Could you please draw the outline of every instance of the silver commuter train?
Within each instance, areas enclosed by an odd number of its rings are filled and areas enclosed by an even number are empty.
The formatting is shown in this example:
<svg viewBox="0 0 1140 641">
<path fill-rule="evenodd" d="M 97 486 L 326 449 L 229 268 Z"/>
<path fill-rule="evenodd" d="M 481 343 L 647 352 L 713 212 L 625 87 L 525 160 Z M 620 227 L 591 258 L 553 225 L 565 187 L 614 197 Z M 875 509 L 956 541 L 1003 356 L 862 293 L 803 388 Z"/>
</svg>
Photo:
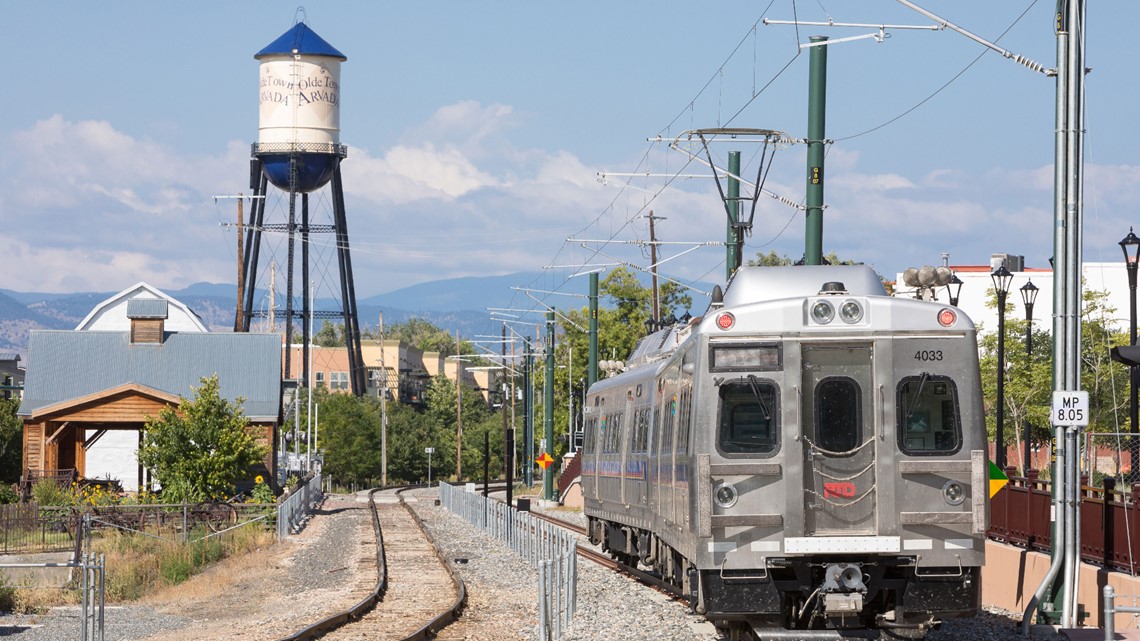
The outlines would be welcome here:
<svg viewBox="0 0 1140 641">
<path fill-rule="evenodd" d="M 628 565 L 653 569 L 689 599 L 694 609 L 737 637 L 743 632 L 764 638 L 921 637 L 945 618 L 974 615 L 980 607 L 981 569 L 989 517 L 987 448 L 975 327 L 960 310 L 933 302 L 889 297 L 873 270 L 863 266 L 742 267 L 702 319 L 658 331 L 642 340 L 622 372 L 593 384 L 587 396 L 581 480 L 591 540 Z"/>
</svg>

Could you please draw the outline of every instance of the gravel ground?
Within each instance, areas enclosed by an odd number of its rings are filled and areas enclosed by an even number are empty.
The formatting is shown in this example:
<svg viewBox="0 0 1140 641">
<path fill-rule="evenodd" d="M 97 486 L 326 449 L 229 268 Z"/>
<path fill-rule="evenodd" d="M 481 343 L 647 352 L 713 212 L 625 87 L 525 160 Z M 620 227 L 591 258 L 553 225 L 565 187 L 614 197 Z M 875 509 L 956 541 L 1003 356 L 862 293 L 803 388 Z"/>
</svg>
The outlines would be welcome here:
<svg viewBox="0 0 1140 641">
<path fill-rule="evenodd" d="M 298 628 L 297 621 L 314 621 L 323 603 L 342 600 L 354 584 L 363 579 L 351 567 L 359 554 L 367 513 L 356 504 L 358 497 L 331 497 L 302 533 L 263 556 L 237 584 L 224 586 L 211 593 L 209 572 L 196 577 L 199 592 L 215 596 L 180 597 L 176 592 L 158 595 L 146 603 L 106 608 L 107 640 L 186 641 L 193 639 L 275 639 Z M 503 545 L 435 505 L 436 490 L 417 490 L 411 503 L 444 554 L 467 584 L 469 599 L 464 625 L 442 633 L 440 639 L 469 639 L 507 641 L 535 639 L 537 575 Z M 722 639 L 708 622 L 666 596 L 580 559 L 576 615 L 566 641 L 600 641 L 640 639 L 660 639 L 712 641 Z M 53 609 L 49 614 L 35 617 L 0 616 L 0 636 L 19 641 L 42 641 L 80 638 L 80 617 L 78 607 Z M 1010 613 L 988 612 L 974 619 L 950 621 L 927 637 L 931 641 L 1024 641 Z M 585 523 L 580 513 L 555 509 L 557 517 Z M 1033 638 L 1042 641 L 1063 641 L 1063 635 L 1037 632 Z M 12 627 L 24 624 L 38 626 L 30 629 Z"/>
<path fill-rule="evenodd" d="M 322 504 L 304 531 L 272 549 L 219 565 L 178 586 L 147 598 L 145 602 L 123 606 L 107 606 L 105 613 L 106 640 L 186 641 L 202 639 L 277 639 L 316 620 L 327 602 L 344 601 L 343 608 L 353 603 L 345 599 L 358 579 L 354 566 L 362 536 L 372 538 L 367 510 L 352 497 L 331 497 Z M 82 616 L 79 607 L 52 608 L 46 615 L 24 616 L 0 616 L 0 638 L 6 635 L 16 641 L 52 641 L 81 638 Z"/>
</svg>

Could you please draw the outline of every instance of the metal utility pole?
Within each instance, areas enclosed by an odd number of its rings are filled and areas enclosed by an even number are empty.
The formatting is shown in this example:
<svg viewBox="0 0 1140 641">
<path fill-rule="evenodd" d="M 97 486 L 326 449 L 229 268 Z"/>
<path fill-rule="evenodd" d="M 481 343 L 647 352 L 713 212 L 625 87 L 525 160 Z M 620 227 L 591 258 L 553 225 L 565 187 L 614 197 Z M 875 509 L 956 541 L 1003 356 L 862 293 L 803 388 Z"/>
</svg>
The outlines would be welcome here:
<svg viewBox="0 0 1140 641">
<path fill-rule="evenodd" d="M 462 361 L 459 357 L 460 346 L 460 335 L 458 331 L 456 333 L 456 384 L 457 404 L 456 408 L 457 428 L 457 450 L 456 473 L 456 481 L 459 482 L 463 479 L 461 475 L 462 469 L 461 465 L 462 443 L 461 402 L 461 373 Z"/>
<path fill-rule="evenodd" d="M 502 423 L 504 438 L 503 463 L 504 469 L 504 478 L 506 482 L 506 502 L 507 506 L 512 506 L 513 482 L 513 469 L 512 464 L 513 452 L 514 430 L 508 423 L 508 398 L 512 408 L 514 400 L 507 383 L 507 369 L 502 369 L 503 374 L 500 381 L 501 397 L 502 401 L 500 409 L 502 416 Z M 502 326 L 501 359 L 504 365 L 507 363 L 506 353 L 507 333 L 506 322 Z"/>
<path fill-rule="evenodd" d="M 553 452 L 554 374 L 555 370 L 554 347 L 555 313 L 549 310 L 546 315 L 546 327 L 547 331 L 546 344 L 546 374 L 544 384 L 544 437 L 545 445 L 544 452 L 549 453 Z M 553 479 L 553 463 L 545 467 L 543 474 L 543 499 L 550 501 L 554 500 Z"/>
<path fill-rule="evenodd" d="M 388 420 L 386 408 L 386 401 L 388 386 L 388 379 L 385 360 L 385 350 L 383 316 L 382 310 L 379 314 L 378 338 L 380 346 L 380 387 L 379 391 L 382 417 L 381 429 L 382 467 L 382 485 L 386 487 L 388 483 L 387 470 L 387 432 Z"/>
<path fill-rule="evenodd" d="M 827 45 L 811 46 L 809 65 L 809 82 L 807 152 L 806 224 L 805 243 L 805 265 L 822 265 L 823 206 L 824 202 L 824 160 L 826 97 Z M 809 40 L 813 43 L 827 42 L 827 36 L 811 36 Z"/>
<path fill-rule="evenodd" d="M 528 337 L 525 344 L 524 365 L 524 436 L 525 442 L 523 448 L 525 479 L 528 488 L 532 488 L 534 483 L 533 477 L 534 457 L 534 392 L 533 388 L 534 354 L 532 347 L 532 337 Z"/>
<path fill-rule="evenodd" d="M 657 264 L 658 262 L 657 253 L 657 246 L 655 232 L 655 220 L 663 220 L 663 218 L 654 216 L 653 210 L 651 210 L 648 215 L 649 222 L 651 262 L 652 290 L 652 320 L 655 328 L 660 318 L 660 308 Z"/>
<path fill-rule="evenodd" d="M 726 211 L 728 216 L 726 240 L 726 282 L 731 279 L 733 275 L 742 263 L 742 237 L 741 230 L 738 226 L 740 219 L 740 183 L 739 179 L 741 155 L 739 151 L 730 151 L 728 155 L 728 165 Z"/>
<path fill-rule="evenodd" d="M 1058 1 L 1056 29 L 1057 42 L 1054 201 L 1054 231 L 1053 382 L 1054 392 L 1080 391 L 1081 269 L 1082 262 L 1083 204 L 1082 197 L 1084 76 L 1085 12 L 1084 0 Z M 1054 424 L 1052 488 L 1052 562 L 1042 583 L 1028 603 L 1022 622 L 1022 632 L 1027 634 L 1034 610 L 1041 604 L 1039 615 L 1046 622 L 1075 628 L 1077 606 L 1076 599 L 1079 562 L 1079 489 L 1077 444 L 1080 436 L 1080 427 Z"/>
<path fill-rule="evenodd" d="M 597 273 L 590 273 L 589 307 L 589 339 L 588 384 L 592 385 L 597 381 L 598 375 L 598 299 L 599 277 Z"/>
</svg>

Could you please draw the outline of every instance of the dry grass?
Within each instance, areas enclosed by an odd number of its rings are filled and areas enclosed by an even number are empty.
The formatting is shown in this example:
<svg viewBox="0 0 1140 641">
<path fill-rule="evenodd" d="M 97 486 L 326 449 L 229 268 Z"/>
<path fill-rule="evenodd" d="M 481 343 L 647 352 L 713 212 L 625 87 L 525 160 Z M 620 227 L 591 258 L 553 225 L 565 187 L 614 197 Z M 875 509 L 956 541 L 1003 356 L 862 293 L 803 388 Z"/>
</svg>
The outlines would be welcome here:
<svg viewBox="0 0 1140 641">
<path fill-rule="evenodd" d="M 258 527 L 247 527 L 234 530 L 222 540 L 214 539 L 185 544 L 124 533 L 108 533 L 93 542 L 94 553 L 105 555 L 106 579 L 106 598 L 109 603 L 134 601 L 175 600 L 209 595 L 237 582 L 245 572 L 265 566 L 271 557 L 270 550 L 275 543 L 275 534 Z M 80 595 L 76 577 L 70 585 L 65 587 L 34 585 L 30 579 L 7 585 L 6 592 L 9 596 L 3 604 L 16 613 L 43 613 L 50 607 L 79 603 Z"/>
<path fill-rule="evenodd" d="M 275 535 L 270 532 L 261 532 L 264 536 L 248 542 L 250 546 L 243 552 L 232 555 L 181 583 L 166 586 L 143 597 L 140 602 L 152 604 L 180 603 L 191 600 L 205 600 L 242 582 L 243 578 L 263 571 L 275 565 Z"/>
</svg>

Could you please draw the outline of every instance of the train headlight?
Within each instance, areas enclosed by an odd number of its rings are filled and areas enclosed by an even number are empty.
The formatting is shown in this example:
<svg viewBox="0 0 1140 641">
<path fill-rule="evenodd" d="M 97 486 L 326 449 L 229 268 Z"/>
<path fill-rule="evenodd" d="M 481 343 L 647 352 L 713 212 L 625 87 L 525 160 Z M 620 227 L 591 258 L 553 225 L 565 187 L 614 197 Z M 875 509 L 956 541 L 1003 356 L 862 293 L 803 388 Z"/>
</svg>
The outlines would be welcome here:
<svg viewBox="0 0 1140 641">
<path fill-rule="evenodd" d="M 951 327 L 957 322 L 957 316 L 955 312 L 948 308 L 943 308 L 938 315 L 938 322 L 945 327 Z"/>
<path fill-rule="evenodd" d="M 811 316 L 814 321 L 819 324 L 828 324 L 833 320 L 835 313 L 834 307 L 829 301 L 819 300 L 811 306 Z"/>
<path fill-rule="evenodd" d="M 736 504 L 738 497 L 738 493 L 734 485 L 726 483 L 716 488 L 715 493 L 715 499 L 717 504 L 723 508 L 729 508 Z"/>
<path fill-rule="evenodd" d="M 716 323 L 719 329 L 724 330 L 730 329 L 734 326 L 735 320 L 734 315 L 729 312 L 724 312 L 716 317 Z"/>
<path fill-rule="evenodd" d="M 962 504 L 965 499 L 966 493 L 964 488 L 958 481 L 949 481 L 944 484 L 942 491 L 944 499 L 949 505 L 956 506 Z"/>
<path fill-rule="evenodd" d="M 858 323 L 863 318 L 864 312 L 862 307 L 856 300 L 848 300 L 843 303 L 840 308 L 839 315 L 844 322 L 850 324 Z"/>
</svg>

